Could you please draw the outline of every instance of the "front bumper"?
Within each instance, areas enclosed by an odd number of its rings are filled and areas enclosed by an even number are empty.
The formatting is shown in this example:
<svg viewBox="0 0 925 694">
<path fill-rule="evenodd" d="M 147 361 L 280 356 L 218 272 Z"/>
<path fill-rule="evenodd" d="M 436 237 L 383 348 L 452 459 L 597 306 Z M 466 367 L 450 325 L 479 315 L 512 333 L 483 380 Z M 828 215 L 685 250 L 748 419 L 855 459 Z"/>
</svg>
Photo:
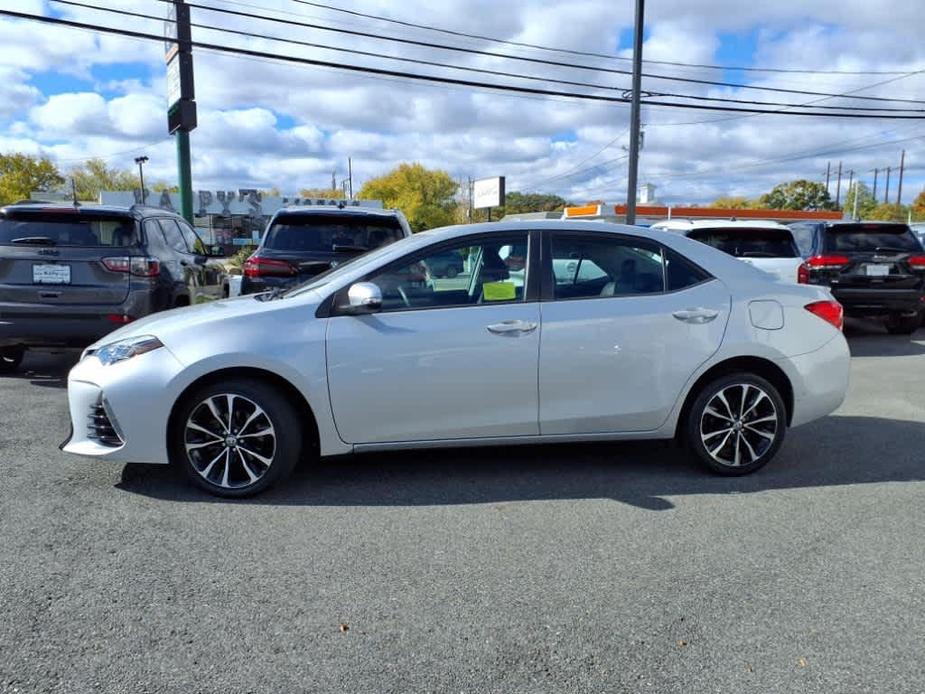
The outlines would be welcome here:
<svg viewBox="0 0 925 694">
<path fill-rule="evenodd" d="M 793 387 L 794 405 L 791 420 L 791 426 L 798 426 L 830 414 L 842 404 L 846 396 L 849 383 L 850 361 L 850 350 L 844 337 L 840 333 L 817 351 L 776 361 L 787 374 Z"/>
<path fill-rule="evenodd" d="M 906 289 L 832 288 L 832 293 L 835 299 L 844 307 L 846 314 L 856 316 L 868 316 L 899 312 L 904 313 L 914 313 L 925 308 L 922 291 L 914 289 Z"/>
<path fill-rule="evenodd" d="M 123 463 L 130 462 L 164 464 L 168 462 L 167 439 L 167 424 L 171 409 L 179 394 L 176 378 L 184 367 L 165 346 L 150 352 L 106 367 L 92 355 L 81 360 L 71 371 L 68 378 L 68 398 L 72 431 L 70 437 L 61 447 L 65 452 Z"/>
</svg>

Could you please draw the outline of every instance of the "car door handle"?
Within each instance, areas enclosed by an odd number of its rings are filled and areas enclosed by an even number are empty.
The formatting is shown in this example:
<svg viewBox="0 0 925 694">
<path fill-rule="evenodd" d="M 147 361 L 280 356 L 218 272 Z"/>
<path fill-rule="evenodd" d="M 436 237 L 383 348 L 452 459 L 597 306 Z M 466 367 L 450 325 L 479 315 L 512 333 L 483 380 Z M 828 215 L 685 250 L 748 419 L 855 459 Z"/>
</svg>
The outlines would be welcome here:
<svg viewBox="0 0 925 694">
<path fill-rule="evenodd" d="M 515 335 L 528 334 L 532 332 L 536 329 L 538 324 L 534 322 L 530 322 L 519 320 L 508 320 L 486 326 L 490 333 L 498 335 Z"/>
<path fill-rule="evenodd" d="M 684 322 L 695 324 L 702 324 L 710 322 L 716 318 L 719 312 L 714 310 L 703 308 L 692 308 L 688 309 L 675 311 L 672 315 L 677 319 Z"/>
</svg>

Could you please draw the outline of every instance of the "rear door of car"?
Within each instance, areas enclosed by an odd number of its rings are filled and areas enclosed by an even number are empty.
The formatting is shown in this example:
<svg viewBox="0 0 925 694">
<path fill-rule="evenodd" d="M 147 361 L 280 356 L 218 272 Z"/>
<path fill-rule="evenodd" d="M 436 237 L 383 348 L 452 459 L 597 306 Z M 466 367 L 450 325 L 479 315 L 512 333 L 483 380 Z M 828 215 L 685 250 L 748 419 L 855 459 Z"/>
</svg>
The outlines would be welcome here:
<svg viewBox="0 0 925 694">
<path fill-rule="evenodd" d="M 798 270 L 803 261 L 801 254 L 791 230 L 786 228 L 750 227 L 729 226 L 731 227 L 699 228 L 690 231 L 689 237 L 723 251 L 770 274 L 779 280 L 794 283 L 798 281 Z"/>
<path fill-rule="evenodd" d="M 119 305 L 125 300 L 129 291 L 130 277 L 128 273 L 108 269 L 103 260 L 137 253 L 139 237 L 134 219 L 126 215 L 85 212 L 77 208 L 54 208 L 47 210 L 9 210 L 0 217 L 0 303 L 20 303 L 54 305 Z"/>
<path fill-rule="evenodd" d="M 826 229 L 824 243 L 824 257 L 838 260 L 839 267 L 833 270 L 829 281 L 833 289 L 869 289 L 914 290 L 923 288 L 923 280 L 922 245 L 906 224 L 865 223 L 834 224 Z"/>
<path fill-rule="evenodd" d="M 675 252 L 648 238 L 596 232 L 553 232 L 544 248 L 544 273 L 539 375 L 540 429 L 542 435 L 651 431 L 663 424 L 692 373 L 720 348 L 730 309 L 730 293 L 727 286 Z"/>
</svg>

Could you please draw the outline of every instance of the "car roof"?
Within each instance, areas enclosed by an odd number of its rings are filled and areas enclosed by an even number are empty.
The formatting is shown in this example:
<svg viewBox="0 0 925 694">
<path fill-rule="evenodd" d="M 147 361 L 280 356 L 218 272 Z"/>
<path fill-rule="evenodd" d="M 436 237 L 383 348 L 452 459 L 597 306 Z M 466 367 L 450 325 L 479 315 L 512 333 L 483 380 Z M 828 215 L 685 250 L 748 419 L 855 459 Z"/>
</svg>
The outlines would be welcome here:
<svg viewBox="0 0 925 694">
<path fill-rule="evenodd" d="M 37 214 L 44 213 L 64 212 L 82 214 L 96 214 L 138 216 L 142 217 L 160 215 L 171 215 L 177 217 L 181 216 L 177 212 L 158 207 L 135 205 L 130 207 L 92 203 L 79 203 L 75 207 L 74 203 L 29 201 L 11 204 L 0 208 L 0 212 L 24 212 Z"/>
<path fill-rule="evenodd" d="M 315 214 L 332 215 L 347 215 L 393 217 L 400 216 L 401 212 L 396 209 L 373 208 L 369 207 L 353 206 L 315 205 L 291 205 L 278 210 L 275 214 L 311 215 Z"/>
<path fill-rule="evenodd" d="M 682 219 L 669 219 L 653 223 L 653 227 L 680 231 L 701 229 L 724 228 L 774 229 L 787 230 L 787 226 L 773 220 L 741 220 L 719 219 L 700 220 Z"/>
</svg>

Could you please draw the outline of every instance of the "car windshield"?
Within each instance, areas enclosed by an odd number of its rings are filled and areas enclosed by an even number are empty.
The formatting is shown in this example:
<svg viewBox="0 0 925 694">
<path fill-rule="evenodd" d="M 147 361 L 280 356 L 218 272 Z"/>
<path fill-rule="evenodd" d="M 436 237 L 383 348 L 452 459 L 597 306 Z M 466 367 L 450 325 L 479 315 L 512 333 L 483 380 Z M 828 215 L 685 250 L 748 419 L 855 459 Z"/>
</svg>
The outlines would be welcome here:
<svg viewBox="0 0 925 694">
<path fill-rule="evenodd" d="M 827 237 L 826 245 L 828 250 L 846 252 L 874 252 L 878 250 L 902 252 L 917 252 L 922 250 L 921 243 L 907 226 L 903 224 L 859 224 L 857 225 L 837 225 L 830 228 Z"/>
<path fill-rule="evenodd" d="M 9 213 L 0 218 L 0 245 L 40 245 L 90 247 L 128 247 L 137 246 L 139 241 L 134 220 L 125 216 L 98 216 L 72 212 L 68 213 L 19 214 Z"/>
<path fill-rule="evenodd" d="M 689 237 L 737 257 L 753 257 L 794 258 L 800 255 L 790 231 L 784 229 L 750 228 L 738 227 L 736 228 L 700 228 L 689 232 Z"/>
<path fill-rule="evenodd" d="M 399 220 L 394 217 L 364 215 L 290 214 L 278 216 L 267 231 L 263 244 L 265 248 L 278 251 L 309 252 L 319 252 L 328 253 L 342 251 L 372 250 L 400 239 L 403 235 Z"/>
</svg>

